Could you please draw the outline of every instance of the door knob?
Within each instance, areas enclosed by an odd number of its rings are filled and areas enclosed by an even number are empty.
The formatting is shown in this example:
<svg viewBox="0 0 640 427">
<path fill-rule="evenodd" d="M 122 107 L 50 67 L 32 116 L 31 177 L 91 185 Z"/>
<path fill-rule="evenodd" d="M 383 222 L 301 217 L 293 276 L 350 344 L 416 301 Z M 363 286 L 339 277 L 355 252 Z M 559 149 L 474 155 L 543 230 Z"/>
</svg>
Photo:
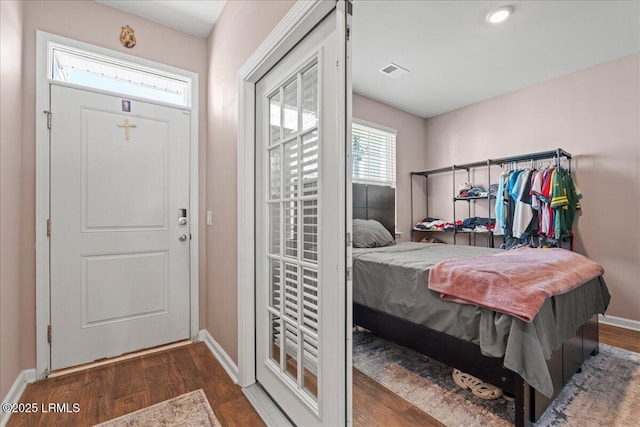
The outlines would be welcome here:
<svg viewBox="0 0 640 427">
<path fill-rule="evenodd" d="M 178 240 L 181 242 L 185 242 L 187 239 L 187 235 L 183 234 L 182 234 L 178 236 Z"/>
</svg>

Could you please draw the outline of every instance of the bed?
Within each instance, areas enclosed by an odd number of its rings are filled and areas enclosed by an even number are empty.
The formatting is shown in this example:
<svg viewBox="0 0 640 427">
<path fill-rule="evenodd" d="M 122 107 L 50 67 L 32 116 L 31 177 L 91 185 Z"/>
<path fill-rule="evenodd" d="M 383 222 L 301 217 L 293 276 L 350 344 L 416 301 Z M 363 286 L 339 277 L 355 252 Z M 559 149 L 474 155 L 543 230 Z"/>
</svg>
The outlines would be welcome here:
<svg viewBox="0 0 640 427">
<path fill-rule="evenodd" d="M 441 300 L 438 294 L 426 288 L 430 266 L 441 260 L 475 256 L 498 251 L 488 248 L 407 242 L 381 248 L 354 249 L 353 276 L 354 323 L 381 337 L 415 350 L 503 389 L 504 393 L 515 398 L 516 426 L 527 426 L 536 421 L 588 356 L 598 353 L 598 313 L 604 312 L 610 298 L 604 281 L 599 277 L 566 294 L 553 297 L 547 300 L 534 320 L 530 323 L 480 307 Z M 388 187 L 354 184 L 354 218 L 379 220 L 390 232 L 395 229 L 394 200 L 394 190 Z"/>
</svg>

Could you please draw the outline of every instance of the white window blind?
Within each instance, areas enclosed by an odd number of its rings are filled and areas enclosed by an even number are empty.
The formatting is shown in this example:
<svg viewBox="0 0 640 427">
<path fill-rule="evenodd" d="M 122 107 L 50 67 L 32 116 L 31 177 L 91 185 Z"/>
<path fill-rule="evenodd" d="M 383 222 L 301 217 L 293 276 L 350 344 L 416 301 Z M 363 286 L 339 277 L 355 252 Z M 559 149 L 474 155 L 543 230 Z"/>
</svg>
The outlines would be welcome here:
<svg viewBox="0 0 640 427">
<path fill-rule="evenodd" d="M 353 182 L 381 184 L 395 187 L 396 181 L 396 134 L 395 130 L 385 130 L 361 123 L 354 122 L 352 128 L 352 149 L 353 171 Z"/>
</svg>

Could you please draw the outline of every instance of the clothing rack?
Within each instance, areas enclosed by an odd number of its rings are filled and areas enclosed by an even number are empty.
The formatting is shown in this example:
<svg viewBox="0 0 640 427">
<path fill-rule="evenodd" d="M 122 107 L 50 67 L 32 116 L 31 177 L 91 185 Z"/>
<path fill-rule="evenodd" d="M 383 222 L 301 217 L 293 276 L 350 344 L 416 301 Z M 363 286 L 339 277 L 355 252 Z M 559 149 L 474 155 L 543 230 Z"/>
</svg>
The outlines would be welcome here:
<svg viewBox="0 0 640 427">
<path fill-rule="evenodd" d="M 416 222 L 413 213 L 413 200 L 414 196 L 413 191 L 413 176 L 422 176 L 427 181 L 429 176 L 447 172 L 451 172 L 453 176 L 454 214 L 453 220 L 455 221 L 456 184 L 455 177 L 456 170 L 466 170 L 468 176 L 472 168 L 487 167 L 487 175 L 488 181 L 487 185 L 491 184 L 491 166 L 496 165 L 504 168 L 511 164 L 515 165 L 526 162 L 531 162 L 533 167 L 537 161 L 547 160 L 553 160 L 555 167 L 563 167 L 563 159 L 567 164 L 566 169 L 571 173 L 571 163 L 572 155 L 559 147 L 558 149 L 513 156 L 455 165 L 444 167 L 420 171 L 410 172 L 410 196 L 411 222 L 412 226 L 411 235 L 413 241 L 414 226 Z M 428 184 L 426 181 L 425 189 L 426 207 L 426 216 L 429 217 Z M 491 209 L 489 203 L 489 215 L 491 218 Z M 489 240 L 494 237 L 490 233 Z M 488 199 L 492 199 L 489 195 Z"/>
<path fill-rule="evenodd" d="M 561 163 L 563 158 L 567 160 L 568 164 L 567 170 L 571 173 L 571 161 L 572 157 L 571 154 L 562 149 L 559 148 L 555 150 L 534 153 L 518 156 L 507 157 L 499 159 L 489 159 L 488 162 L 493 165 L 504 165 L 510 163 L 532 162 L 542 160 L 546 160 L 553 159 L 556 167 L 562 167 Z M 480 162 L 481 166 L 486 162 Z"/>
<path fill-rule="evenodd" d="M 571 163 L 572 155 L 563 149 L 557 148 L 559 149 L 533 153 L 523 155 L 513 156 L 495 159 L 490 159 L 482 161 L 455 165 L 439 168 L 414 172 L 410 172 L 411 176 L 417 175 L 422 176 L 426 176 L 439 173 L 448 172 L 459 169 L 468 169 L 490 165 L 499 165 L 501 166 L 510 163 L 517 163 L 553 159 L 555 162 L 556 166 L 561 166 L 562 157 L 568 160 L 568 170 L 571 171 Z"/>
</svg>

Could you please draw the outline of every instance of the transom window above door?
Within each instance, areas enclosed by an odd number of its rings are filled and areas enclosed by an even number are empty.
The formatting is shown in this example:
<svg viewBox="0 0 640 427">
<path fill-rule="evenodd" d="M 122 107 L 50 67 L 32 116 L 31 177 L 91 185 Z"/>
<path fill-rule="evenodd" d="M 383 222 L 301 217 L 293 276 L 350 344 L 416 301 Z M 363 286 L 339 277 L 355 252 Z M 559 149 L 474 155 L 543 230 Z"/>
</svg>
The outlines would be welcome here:
<svg viewBox="0 0 640 427">
<path fill-rule="evenodd" d="M 191 107 L 191 83 L 190 79 L 159 70 L 81 50 L 51 43 L 49 54 L 49 78 L 53 80 L 80 86 L 111 92 L 182 107 Z"/>
</svg>

